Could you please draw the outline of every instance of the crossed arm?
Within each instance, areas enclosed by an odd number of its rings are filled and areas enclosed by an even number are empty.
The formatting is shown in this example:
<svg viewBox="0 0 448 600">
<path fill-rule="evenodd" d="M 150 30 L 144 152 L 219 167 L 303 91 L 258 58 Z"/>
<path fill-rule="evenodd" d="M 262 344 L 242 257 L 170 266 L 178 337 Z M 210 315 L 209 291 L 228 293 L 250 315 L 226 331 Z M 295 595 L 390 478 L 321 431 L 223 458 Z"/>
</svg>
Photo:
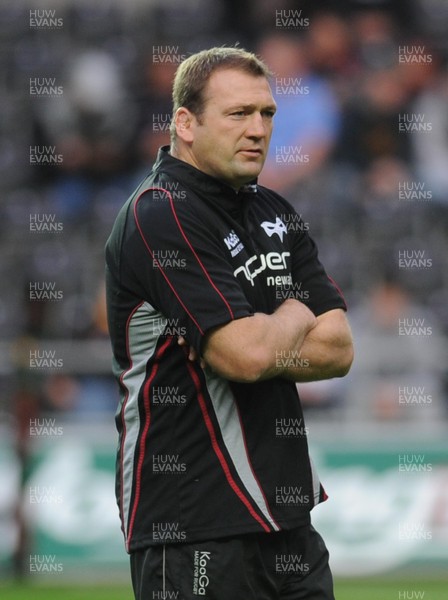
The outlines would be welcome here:
<svg viewBox="0 0 448 600">
<path fill-rule="evenodd" d="M 331 310 L 317 317 L 302 303 L 294 299 L 288 299 L 272 314 L 256 313 L 252 316 L 236 320 L 214 329 L 207 333 L 202 348 L 203 361 L 220 375 L 230 380 L 244 382 L 253 382 L 276 377 L 282 377 L 298 382 L 311 381 L 345 376 L 349 370 L 353 359 L 353 348 L 351 332 L 343 309 Z M 195 358 L 195 353 L 190 348 L 190 358 Z M 181 339 L 180 344 L 186 344 L 185 340 Z"/>
</svg>

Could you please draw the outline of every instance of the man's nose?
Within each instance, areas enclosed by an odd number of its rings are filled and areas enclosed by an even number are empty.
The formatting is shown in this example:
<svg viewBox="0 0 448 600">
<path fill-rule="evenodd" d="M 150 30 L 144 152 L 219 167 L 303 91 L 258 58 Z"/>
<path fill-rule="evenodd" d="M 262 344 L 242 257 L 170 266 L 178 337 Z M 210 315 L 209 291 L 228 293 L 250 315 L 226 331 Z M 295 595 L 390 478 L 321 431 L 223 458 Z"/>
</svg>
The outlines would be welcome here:
<svg viewBox="0 0 448 600">
<path fill-rule="evenodd" d="M 268 126 L 263 117 L 260 113 L 253 113 L 250 118 L 246 132 L 247 137 L 261 138 L 266 136 L 268 130 Z"/>
</svg>

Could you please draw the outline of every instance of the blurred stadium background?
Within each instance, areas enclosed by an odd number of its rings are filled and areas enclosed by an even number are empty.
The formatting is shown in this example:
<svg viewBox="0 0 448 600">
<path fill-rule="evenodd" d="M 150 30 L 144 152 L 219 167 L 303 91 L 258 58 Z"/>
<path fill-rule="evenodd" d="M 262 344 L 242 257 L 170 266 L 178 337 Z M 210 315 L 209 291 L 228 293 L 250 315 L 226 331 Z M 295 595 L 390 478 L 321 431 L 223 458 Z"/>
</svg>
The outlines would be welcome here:
<svg viewBox="0 0 448 600">
<path fill-rule="evenodd" d="M 279 108 L 271 151 L 261 182 L 280 191 L 294 204 L 319 245 L 322 260 L 347 297 L 357 354 L 351 374 L 343 380 L 303 385 L 300 389 L 307 414 L 310 446 L 331 500 L 314 511 L 314 522 L 329 543 L 342 600 L 377 590 L 377 598 L 448 598 L 448 380 L 447 376 L 448 290 L 448 3 L 444 0 L 344 0 L 340 1 L 236 0 L 98 0 L 94 3 L 78 0 L 3 0 L 0 7 L 0 214 L 1 280 L 0 315 L 2 358 L 0 372 L 0 573 L 3 582 L 26 581 L 24 597 L 37 598 L 33 585 L 104 581 L 128 586 L 128 563 L 123 549 L 113 491 L 117 391 L 109 373 L 111 357 L 104 312 L 103 247 L 119 207 L 148 170 L 158 147 L 168 141 L 171 81 L 177 65 L 186 55 L 208 46 L 237 43 L 262 55 L 274 71 L 273 89 Z M 368 578 L 371 584 L 353 583 L 352 578 Z M 97 590 L 81 597 L 102 598 Z M 437 589 L 427 578 L 441 580 Z"/>
</svg>

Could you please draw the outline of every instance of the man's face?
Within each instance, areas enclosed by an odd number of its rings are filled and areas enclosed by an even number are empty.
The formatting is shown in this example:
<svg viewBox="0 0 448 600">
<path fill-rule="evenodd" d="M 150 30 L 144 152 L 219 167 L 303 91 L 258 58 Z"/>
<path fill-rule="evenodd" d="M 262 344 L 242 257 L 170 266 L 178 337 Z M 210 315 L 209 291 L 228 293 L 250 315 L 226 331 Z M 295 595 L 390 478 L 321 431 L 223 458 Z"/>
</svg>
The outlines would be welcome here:
<svg viewBox="0 0 448 600">
<path fill-rule="evenodd" d="M 219 69 L 212 74 L 204 91 L 204 110 L 199 119 L 193 116 L 192 127 L 192 139 L 190 157 L 192 164 L 202 171 L 228 184 L 236 189 L 256 178 L 262 169 L 267 153 L 273 126 L 273 116 L 277 108 L 267 79 L 262 76 L 253 76 L 237 69 Z"/>
</svg>

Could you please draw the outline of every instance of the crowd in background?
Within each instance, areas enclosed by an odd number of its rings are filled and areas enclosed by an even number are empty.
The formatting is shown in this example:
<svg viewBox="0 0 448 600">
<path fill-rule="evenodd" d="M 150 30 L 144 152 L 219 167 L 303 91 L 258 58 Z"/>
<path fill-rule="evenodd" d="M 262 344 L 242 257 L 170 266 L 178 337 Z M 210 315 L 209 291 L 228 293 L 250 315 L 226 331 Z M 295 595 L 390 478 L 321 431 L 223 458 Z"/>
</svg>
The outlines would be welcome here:
<svg viewBox="0 0 448 600">
<path fill-rule="evenodd" d="M 323 264 L 345 293 L 349 307 L 357 355 L 351 374 L 344 380 L 302 386 L 303 402 L 315 413 L 365 419 L 439 419 L 448 415 L 446 368 L 448 326 L 448 6 L 443 0 L 300 2 L 281 0 L 172 0 L 168 2 L 67 2 L 55 5 L 59 25 L 45 27 L 31 26 L 29 4 L 3 3 L 0 9 L 0 236 L 2 293 L 0 299 L 0 326 L 7 355 L 0 376 L 0 409 L 4 414 L 42 412 L 76 414 L 115 410 L 118 395 L 108 372 L 91 362 L 91 372 L 78 374 L 67 359 L 61 371 L 30 371 L 27 349 L 52 340 L 71 343 L 95 340 L 108 344 L 103 291 L 104 245 L 120 206 L 147 173 L 160 145 L 168 144 L 172 78 L 181 58 L 208 46 L 238 43 L 262 56 L 273 70 L 273 91 L 278 105 L 271 151 L 260 181 L 282 193 L 296 208 L 318 244 Z M 30 286 L 44 283 L 52 285 L 61 298 L 30 299 Z M 32 232 L 29 220 L 44 217 L 60 225 L 59 231 Z M 412 406 L 404 413 L 401 398 L 422 395 L 430 407 Z M 33 93 L 42 83 L 51 88 L 46 95 Z M 290 154 L 301 155 L 295 165 L 288 162 Z M 412 326 L 422 329 L 414 336 Z"/>
</svg>

